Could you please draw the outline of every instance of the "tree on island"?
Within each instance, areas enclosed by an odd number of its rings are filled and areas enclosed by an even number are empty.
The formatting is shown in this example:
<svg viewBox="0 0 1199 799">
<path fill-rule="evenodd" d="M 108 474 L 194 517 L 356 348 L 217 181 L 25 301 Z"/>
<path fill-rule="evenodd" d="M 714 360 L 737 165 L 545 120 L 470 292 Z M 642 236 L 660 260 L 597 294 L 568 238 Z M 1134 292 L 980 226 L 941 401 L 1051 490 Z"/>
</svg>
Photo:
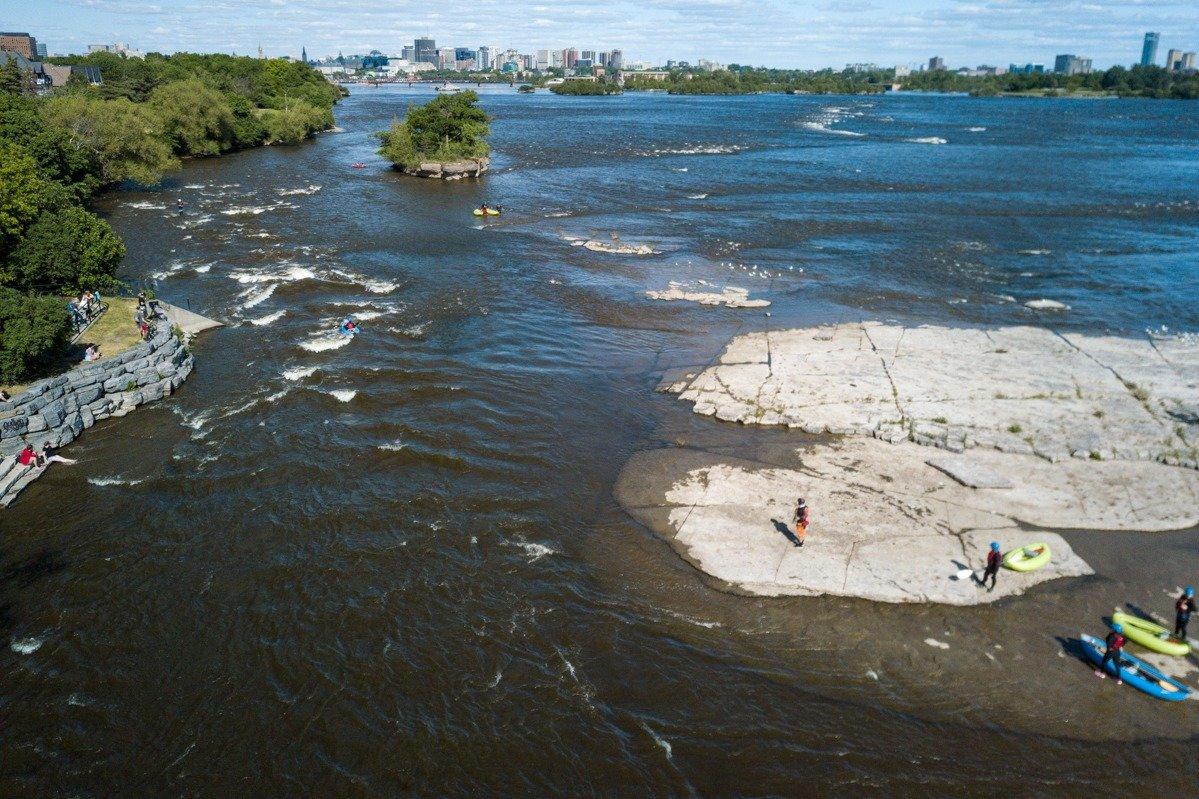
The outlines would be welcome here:
<svg viewBox="0 0 1199 799">
<path fill-rule="evenodd" d="M 562 83 L 549 87 L 552 92 L 559 95 L 574 96 L 608 96 L 622 93 L 621 87 L 613 83 L 598 81 L 572 80 L 568 79 Z"/>
<path fill-rule="evenodd" d="M 401 169 L 417 169 L 420 164 L 429 162 L 444 163 L 487 158 L 490 151 L 486 139 L 490 131 L 490 117 L 476 105 L 479 96 L 472 90 L 452 95 L 441 95 L 421 106 L 410 106 L 404 120 L 394 122 L 389 130 L 377 134 L 383 143 L 378 153 Z"/>
</svg>

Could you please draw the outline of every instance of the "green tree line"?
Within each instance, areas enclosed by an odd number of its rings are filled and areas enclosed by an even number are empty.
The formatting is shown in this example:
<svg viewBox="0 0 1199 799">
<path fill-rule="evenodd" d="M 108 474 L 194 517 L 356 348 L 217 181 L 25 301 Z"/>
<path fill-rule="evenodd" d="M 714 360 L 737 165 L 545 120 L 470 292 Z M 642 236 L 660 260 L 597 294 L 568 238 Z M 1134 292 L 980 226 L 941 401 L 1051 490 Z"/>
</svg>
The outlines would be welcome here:
<svg viewBox="0 0 1199 799">
<path fill-rule="evenodd" d="M 147 56 L 144 61 L 105 53 L 54 60 L 100 67 L 103 85 L 93 86 L 73 75 L 67 86 L 41 97 L 30 95 L 31 83 L 12 59 L 0 68 L 0 383 L 20 382 L 50 367 L 63 354 L 71 329 L 64 297 L 89 289 L 109 293 L 121 289 L 116 274 L 126 249 L 111 227 L 86 207 L 95 193 L 126 181 L 152 186 L 180 165 L 180 158 L 207 156 L 270 143 L 294 143 L 332 124 L 332 106 L 344 94 L 305 65 L 286 61 L 187 54 Z"/>
<path fill-rule="evenodd" d="M 1017 93 L 1039 92 L 1049 94 L 1089 92 L 1135 97 L 1171 99 L 1199 99 L 1199 75 L 1193 73 L 1171 72 L 1161 67 L 1136 65 L 1132 67 L 1114 66 L 1106 70 L 1082 75 L 1064 75 L 1053 73 L 1008 73 L 1003 75 L 970 77 L 947 71 L 928 71 L 915 73 L 902 79 L 903 89 L 914 90 L 952 92 L 968 92 L 977 96 Z"/>
</svg>

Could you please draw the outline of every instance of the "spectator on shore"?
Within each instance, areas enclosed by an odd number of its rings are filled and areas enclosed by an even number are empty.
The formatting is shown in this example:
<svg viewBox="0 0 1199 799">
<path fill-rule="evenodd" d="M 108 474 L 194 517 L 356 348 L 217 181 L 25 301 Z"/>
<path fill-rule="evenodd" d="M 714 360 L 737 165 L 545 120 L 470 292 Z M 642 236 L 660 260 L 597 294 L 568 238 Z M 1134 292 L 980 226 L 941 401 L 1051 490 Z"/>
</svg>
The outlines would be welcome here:
<svg viewBox="0 0 1199 799">
<path fill-rule="evenodd" d="M 43 451 L 37 455 L 37 466 L 44 467 L 51 463 L 62 463 L 68 465 L 73 465 L 77 463 L 77 460 L 65 458 L 56 454 L 56 450 L 47 443 L 43 445 Z"/>
<path fill-rule="evenodd" d="M 18 464 L 31 468 L 36 466 L 37 456 L 32 444 L 27 444 L 18 456 Z"/>
<path fill-rule="evenodd" d="M 85 352 L 84 359 L 85 362 L 92 362 L 98 360 L 102 357 L 101 351 L 99 345 L 94 344 L 88 346 Z"/>
<path fill-rule="evenodd" d="M 140 335 L 143 340 L 148 339 L 150 334 L 150 326 L 148 322 L 145 318 L 142 318 L 138 325 Z"/>
<path fill-rule="evenodd" d="M 991 581 L 988 592 L 994 591 L 996 585 L 998 572 L 1002 562 L 1002 555 L 999 542 L 991 542 L 989 550 L 987 554 L 986 563 L 982 579 L 979 583 L 979 587 L 985 587 L 988 577 Z"/>
<path fill-rule="evenodd" d="M 0 389 L 0 402 L 6 402 L 11 399 L 11 396 L 6 390 Z"/>
<path fill-rule="evenodd" d="M 71 319 L 72 326 L 76 328 L 80 328 L 84 326 L 87 320 L 85 315 L 76 300 L 72 299 L 67 304 L 68 309 Z"/>
</svg>

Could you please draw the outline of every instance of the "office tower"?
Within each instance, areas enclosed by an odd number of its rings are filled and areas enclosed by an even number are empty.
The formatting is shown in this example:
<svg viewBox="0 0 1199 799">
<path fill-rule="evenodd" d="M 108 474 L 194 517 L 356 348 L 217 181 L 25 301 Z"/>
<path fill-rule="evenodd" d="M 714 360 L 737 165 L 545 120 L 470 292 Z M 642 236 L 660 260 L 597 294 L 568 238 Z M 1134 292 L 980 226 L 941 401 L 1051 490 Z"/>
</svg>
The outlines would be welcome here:
<svg viewBox="0 0 1199 799">
<path fill-rule="evenodd" d="M 1187 52 L 1182 55 L 1181 64 L 1181 69 L 1186 70 L 1192 70 L 1196 69 L 1196 53 L 1192 51 L 1191 52 Z"/>
<path fill-rule="evenodd" d="M 482 71 L 490 71 L 493 67 L 493 61 L 492 48 L 489 46 L 482 46 L 478 48 L 477 63 L 477 68 Z"/>
<path fill-rule="evenodd" d="M 36 39 L 27 33 L 21 32 L 0 32 L 0 50 L 16 53 L 32 61 L 37 59 L 37 44 Z"/>
<path fill-rule="evenodd" d="M 411 63 L 416 61 L 416 48 L 412 45 L 404 45 L 401 50 L 401 59 Z"/>
<path fill-rule="evenodd" d="M 928 66 L 929 71 L 936 71 L 945 70 L 945 60 L 941 57 L 937 56 L 929 59 Z"/>
<path fill-rule="evenodd" d="M 437 64 L 437 49 L 434 39 L 430 38 L 416 38 L 414 44 L 414 48 L 417 62 Z"/>
<path fill-rule="evenodd" d="M 1156 57 L 1159 40 L 1159 33 L 1155 32 L 1145 32 L 1140 63 L 1143 66 L 1153 65 L 1156 61 Z"/>
<path fill-rule="evenodd" d="M 612 50 L 609 55 L 609 59 L 608 66 L 614 69 L 619 70 L 623 69 L 623 54 L 621 50 Z"/>
<path fill-rule="evenodd" d="M 43 43 L 38 42 L 36 45 L 36 51 L 38 59 L 42 60 L 48 57 L 48 52 L 47 45 Z"/>
<path fill-rule="evenodd" d="M 1082 58 L 1072 54 L 1060 54 L 1055 57 L 1054 73 L 1066 75 L 1087 74 L 1091 73 L 1092 60 L 1088 58 Z"/>
</svg>

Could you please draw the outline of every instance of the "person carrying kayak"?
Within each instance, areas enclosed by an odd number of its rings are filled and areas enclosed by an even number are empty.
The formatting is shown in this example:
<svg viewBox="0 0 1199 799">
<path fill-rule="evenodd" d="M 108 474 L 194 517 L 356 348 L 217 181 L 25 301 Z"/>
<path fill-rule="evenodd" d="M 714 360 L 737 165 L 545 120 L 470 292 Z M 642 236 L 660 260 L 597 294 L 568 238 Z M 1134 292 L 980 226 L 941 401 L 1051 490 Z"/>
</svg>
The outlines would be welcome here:
<svg viewBox="0 0 1199 799">
<path fill-rule="evenodd" d="M 1106 636 L 1106 650 L 1099 669 L 1095 673 L 1102 678 L 1106 678 L 1106 667 L 1109 661 L 1114 664 L 1117 685 L 1122 685 L 1121 662 L 1120 657 L 1125 641 L 1123 634 L 1123 626 L 1117 623 L 1112 625 L 1112 631 Z"/>
<path fill-rule="evenodd" d="M 1175 603 L 1176 619 L 1175 623 L 1174 636 L 1184 640 L 1187 636 L 1187 628 L 1191 614 L 1196 611 L 1196 603 L 1194 597 L 1195 591 L 1193 587 L 1187 586 Z"/>
<path fill-rule="evenodd" d="M 990 578 L 991 582 L 988 592 L 994 591 L 997 579 L 997 575 L 1002 562 L 1002 557 L 999 542 L 991 542 L 987 557 L 986 564 L 980 586 L 985 586 L 988 578 Z"/>
<path fill-rule="evenodd" d="M 805 499 L 799 498 L 795 514 L 795 527 L 796 541 L 795 546 L 802 547 L 806 538 L 806 534 L 809 524 L 809 511 Z"/>
</svg>

